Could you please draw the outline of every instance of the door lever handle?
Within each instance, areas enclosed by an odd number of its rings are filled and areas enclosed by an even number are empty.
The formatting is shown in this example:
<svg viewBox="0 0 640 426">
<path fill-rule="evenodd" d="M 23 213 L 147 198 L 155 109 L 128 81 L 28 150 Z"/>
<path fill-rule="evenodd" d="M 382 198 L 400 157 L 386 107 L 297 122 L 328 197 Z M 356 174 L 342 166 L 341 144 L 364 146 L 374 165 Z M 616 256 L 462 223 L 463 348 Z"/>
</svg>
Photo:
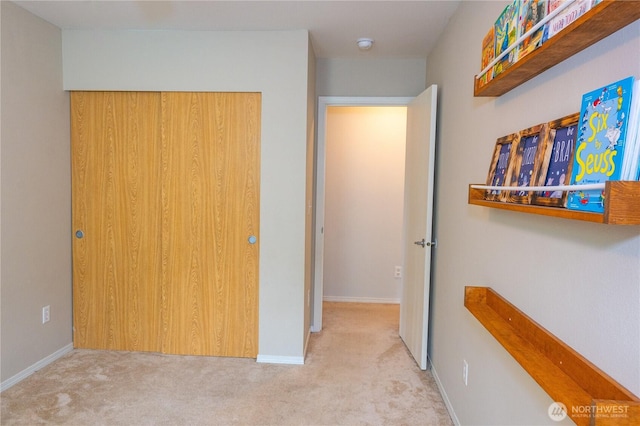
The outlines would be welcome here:
<svg viewBox="0 0 640 426">
<path fill-rule="evenodd" d="M 437 245 L 437 241 L 428 242 L 423 238 L 422 240 L 413 242 L 416 245 L 418 245 L 424 248 L 425 246 L 432 247 L 436 247 Z"/>
</svg>

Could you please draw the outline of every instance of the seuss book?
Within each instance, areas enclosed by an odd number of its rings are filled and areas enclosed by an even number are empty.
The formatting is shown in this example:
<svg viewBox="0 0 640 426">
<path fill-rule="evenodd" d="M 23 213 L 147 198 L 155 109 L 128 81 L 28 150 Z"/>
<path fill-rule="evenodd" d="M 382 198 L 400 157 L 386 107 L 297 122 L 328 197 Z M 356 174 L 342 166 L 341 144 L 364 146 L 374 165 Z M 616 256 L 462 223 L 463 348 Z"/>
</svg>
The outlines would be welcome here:
<svg viewBox="0 0 640 426">
<path fill-rule="evenodd" d="M 495 30 L 495 56 L 496 58 L 514 44 L 518 37 L 519 0 L 513 0 L 503 11 L 496 21 L 494 26 Z M 513 49 L 494 65 L 494 77 L 495 77 L 510 67 L 517 59 L 517 45 Z"/>
<path fill-rule="evenodd" d="M 582 99 L 571 181 L 571 185 L 600 183 L 610 180 L 619 180 L 621 175 L 622 162 L 626 145 L 626 137 L 634 77 L 624 79 L 584 94 Z M 604 189 L 599 190 L 578 190 L 569 192 L 567 205 L 569 209 L 597 212 L 603 212 L 604 206 Z"/>
</svg>

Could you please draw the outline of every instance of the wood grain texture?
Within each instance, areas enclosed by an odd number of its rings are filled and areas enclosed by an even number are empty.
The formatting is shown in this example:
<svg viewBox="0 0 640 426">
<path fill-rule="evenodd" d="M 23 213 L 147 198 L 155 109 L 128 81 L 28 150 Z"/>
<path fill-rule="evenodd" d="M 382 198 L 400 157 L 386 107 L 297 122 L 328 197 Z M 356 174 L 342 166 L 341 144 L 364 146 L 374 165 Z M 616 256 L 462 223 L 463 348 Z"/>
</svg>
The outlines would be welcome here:
<svg viewBox="0 0 640 426">
<path fill-rule="evenodd" d="M 71 92 L 72 189 L 72 217 L 73 231 L 83 230 L 84 238 L 73 237 L 73 300 L 74 346 L 83 348 L 154 351 L 158 346 L 158 324 L 154 319 L 158 314 L 158 290 L 160 253 L 159 166 L 160 155 L 159 136 L 159 94 L 115 92 Z"/>
<path fill-rule="evenodd" d="M 592 402 L 599 399 L 614 400 L 619 404 L 640 403 L 640 399 L 555 336 L 542 327 L 517 308 L 488 287 L 465 287 L 465 306 L 547 393 L 551 396 L 554 401 L 561 402 L 567 406 L 568 414 L 577 425 L 590 425 L 590 416 L 583 416 L 585 408 L 591 406 Z"/>
<path fill-rule="evenodd" d="M 162 220 L 161 349 L 164 353 L 245 357 L 257 357 L 258 254 L 259 244 L 248 244 L 248 237 L 254 235 L 259 239 L 259 189 L 260 93 L 192 93 L 172 92 L 162 94 Z"/>
<path fill-rule="evenodd" d="M 605 188 L 605 206 L 604 219 L 606 223 L 626 225 L 633 224 L 640 224 L 640 182 L 636 181 L 618 181 L 609 183 Z"/>
<path fill-rule="evenodd" d="M 533 171 L 529 181 L 525 186 L 534 186 L 538 179 L 538 175 L 540 171 L 541 164 L 544 158 L 544 153 L 546 146 L 544 142 L 546 133 L 548 128 L 546 123 L 524 129 L 519 132 L 518 144 L 514 153 L 511 178 L 509 182 L 504 184 L 510 186 L 518 186 L 518 180 L 523 161 L 526 160 L 525 155 L 525 142 L 527 137 L 539 137 L 536 149 Z M 532 192 L 527 192 L 522 195 L 515 191 L 507 191 L 506 202 L 522 204 L 530 204 L 531 200 Z"/>
<path fill-rule="evenodd" d="M 511 176 L 514 168 L 514 159 L 516 155 L 517 148 L 520 142 L 520 134 L 519 132 L 500 137 L 497 139 L 491 161 L 489 170 L 486 181 L 486 185 L 495 186 L 505 186 L 509 184 L 511 180 Z M 498 164 L 500 160 L 501 150 L 504 145 L 510 145 L 506 169 L 503 181 L 499 181 L 494 182 L 495 177 L 498 172 Z M 484 199 L 488 201 L 495 201 L 506 202 L 508 195 L 508 191 L 495 191 L 487 190 L 485 193 Z"/>
<path fill-rule="evenodd" d="M 258 262 L 259 244 L 249 244 L 248 236 L 259 236 L 260 126 L 261 94 L 212 93 L 73 92 L 71 96 L 73 229 L 84 231 L 84 238 L 73 238 L 74 345 L 79 348 L 154 351 L 181 354 L 257 357 Z"/>
</svg>

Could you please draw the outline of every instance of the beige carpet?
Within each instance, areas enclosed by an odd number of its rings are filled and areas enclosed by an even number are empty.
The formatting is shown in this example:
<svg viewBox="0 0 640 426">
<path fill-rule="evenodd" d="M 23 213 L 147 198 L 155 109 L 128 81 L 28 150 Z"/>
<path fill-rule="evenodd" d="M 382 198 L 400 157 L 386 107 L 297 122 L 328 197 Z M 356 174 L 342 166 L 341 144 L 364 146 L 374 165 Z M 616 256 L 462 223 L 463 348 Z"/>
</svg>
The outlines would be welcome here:
<svg viewBox="0 0 640 426">
<path fill-rule="evenodd" d="M 312 334 L 305 366 L 259 364 L 251 359 L 216 358 L 105 351 L 75 350 L 1 394 L 1 424 L 134 425 L 446 425 L 452 424 L 431 374 L 419 370 L 398 335 L 399 305 L 324 303 L 324 331 Z"/>
</svg>

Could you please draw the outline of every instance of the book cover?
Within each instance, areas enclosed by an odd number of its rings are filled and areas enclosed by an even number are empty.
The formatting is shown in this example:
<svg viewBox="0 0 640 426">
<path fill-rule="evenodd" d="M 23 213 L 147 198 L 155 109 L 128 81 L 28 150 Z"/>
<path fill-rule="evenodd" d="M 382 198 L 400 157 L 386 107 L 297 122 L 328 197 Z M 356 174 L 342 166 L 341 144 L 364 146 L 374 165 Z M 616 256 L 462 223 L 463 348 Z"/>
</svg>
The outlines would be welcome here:
<svg viewBox="0 0 640 426">
<path fill-rule="evenodd" d="M 564 185 L 568 183 L 566 179 L 571 169 L 571 165 L 570 161 L 573 157 L 573 151 L 576 138 L 577 130 L 575 125 L 571 125 L 562 128 L 554 129 L 552 135 L 554 140 L 547 173 L 544 184 L 546 186 Z M 543 193 L 544 196 L 550 198 L 562 198 L 563 191 L 548 191 Z"/>
<path fill-rule="evenodd" d="M 583 95 L 580 112 L 580 119 L 572 172 L 571 184 L 588 184 L 620 179 L 625 146 L 625 141 L 628 124 L 631 97 L 634 78 L 629 77 L 587 93 Z M 603 212 L 604 202 L 604 190 L 583 190 L 581 191 L 571 191 L 568 196 L 567 207 L 571 209 L 598 212 Z"/>
<path fill-rule="evenodd" d="M 518 15 L 520 0 L 515 0 L 505 8 L 496 21 L 494 26 L 495 32 L 495 57 L 497 57 L 515 43 L 518 37 Z M 494 77 L 495 77 L 511 66 L 517 59 L 517 45 L 498 62 L 494 66 Z"/>
<path fill-rule="evenodd" d="M 548 40 L 561 31 L 589 10 L 591 9 L 593 3 L 592 0 L 576 0 L 574 3 L 563 10 L 545 24 L 542 42 Z M 549 0 L 547 14 L 551 13 L 568 0 Z"/>
<path fill-rule="evenodd" d="M 518 34 L 523 36 L 539 23 L 546 16 L 547 8 L 547 0 L 522 0 L 520 7 L 518 25 L 519 25 Z M 519 60 L 542 45 L 542 41 L 544 26 L 541 26 L 523 40 L 519 48 L 518 55 Z"/>
<path fill-rule="evenodd" d="M 493 60 L 495 57 L 494 43 L 495 39 L 495 32 L 494 27 L 491 27 L 482 42 L 481 71 L 485 69 Z M 481 86 L 487 83 L 492 80 L 493 76 L 493 71 L 494 70 L 490 69 L 479 78 Z"/>
</svg>

